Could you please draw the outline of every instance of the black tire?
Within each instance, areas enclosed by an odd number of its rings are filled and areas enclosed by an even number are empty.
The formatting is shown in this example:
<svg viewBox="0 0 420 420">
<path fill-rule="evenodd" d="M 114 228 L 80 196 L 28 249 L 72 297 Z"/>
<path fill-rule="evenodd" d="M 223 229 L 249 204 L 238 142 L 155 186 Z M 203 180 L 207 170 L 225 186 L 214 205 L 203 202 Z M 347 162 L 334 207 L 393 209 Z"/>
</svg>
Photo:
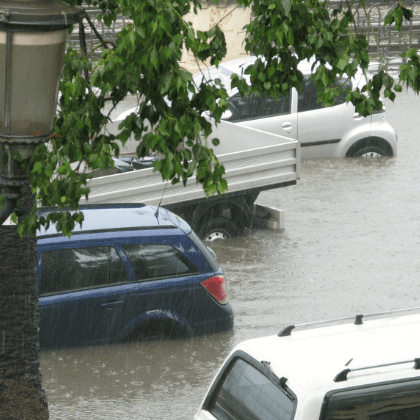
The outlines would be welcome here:
<svg viewBox="0 0 420 420">
<path fill-rule="evenodd" d="M 345 157 L 389 157 L 393 155 L 392 149 L 390 145 L 385 141 L 381 139 L 375 138 L 367 139 L 356 143 L 350 147 Z"/>
<path fill-rule="evenodd" d="M 188 334 L 186 332 L 180 325 L 174 322 L 164 321 L 151 321 L 146 324 L 132 332 L 127 338 L 126 341 L 130 342 L 135 341 L 147 341 L 161 339 L 174 339 L 187 337 Z"/>
<path fill-rule="evenodd" d="M 353 156 L 354 157 L 372 157 L 385 156 L 389 156 L 389 154 L 384 150 L 380 148 L 376 147 L 366 147 L 357 151 Z"/>
<path fill-rule="evenodd" d="M 235 224 L 230 220 L 223 217 L 218 217 L 207 222 L 202 225 L 198 232 L 198 236 L 204 241 L 211 242 L 217 240 L 223 240 L 234 236 L 238 236 L 239 230 Z"/>
</svg>

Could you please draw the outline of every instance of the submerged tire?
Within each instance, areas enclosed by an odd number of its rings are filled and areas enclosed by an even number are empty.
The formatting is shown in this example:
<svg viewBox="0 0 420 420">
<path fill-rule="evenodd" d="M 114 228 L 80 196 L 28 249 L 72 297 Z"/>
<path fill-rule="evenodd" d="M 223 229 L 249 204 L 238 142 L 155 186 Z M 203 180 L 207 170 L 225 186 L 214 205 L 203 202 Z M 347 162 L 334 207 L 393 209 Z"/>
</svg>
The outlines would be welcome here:
<svg viewBox="0 0 420 420">
<path fill-rule="evenodd" d="M 384 150 L 380 148 L 376 147 L 366 147 L 364 148 L 359 150 L 352 156 L 355 157 L 374 157 L 389 156 L 389 154 Z"/>
<path fill-rule="evenodd" d="M 223 240 L 234 236 L 238 236 L 239 230 L 235 224 L 230 220 L 222 217 L 218 217 L 205 223 L 199 230 L 198 235 L 203 241 L 211 242 L 217 240 Z"/>
<path fill-rule="evenodd" d="M 373 138 L 371 139 L 366 139 L 358 142 L 351 146 L 347 152 L 346 157 L 388 157 L 393 156 L 392 148 L 386 141 L 378 138 Z"/>
<path fill-rule="evenodd" d="M 151 321 L 132 332 L 127 338 L 126 341 L 130 342 L 135 341 L 146 341 L 162 339 L 171 339 L 184 338 L 188 336 L 188 333 L 177 323 L 164 320 L 154 320 L 156 321 Z"/>
</svg>

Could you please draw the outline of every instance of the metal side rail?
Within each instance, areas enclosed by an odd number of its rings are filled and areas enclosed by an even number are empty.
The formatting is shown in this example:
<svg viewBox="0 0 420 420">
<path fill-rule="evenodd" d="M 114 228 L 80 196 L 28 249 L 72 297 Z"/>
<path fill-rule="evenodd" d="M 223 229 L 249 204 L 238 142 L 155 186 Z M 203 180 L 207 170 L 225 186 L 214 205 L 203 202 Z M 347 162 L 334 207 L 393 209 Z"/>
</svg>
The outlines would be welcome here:
<svg viewBox="0 0 420 420">
<path fill-rule="evenodd" d="M 228 183 L 228 190 L 226 194 L 243 192 L 260 191 L 295 184 L 300 175 L 300 147 L 298 141 L 291 140 L 286 143 L 278 144 L 225 154 L 217 156 L 225 168 L 225 178 Z M 164 206 L 170 204 L 206 198 L 201 184 L 197 183 L 195 177 L 190 178 L 185 187 L 180 183 L 173 185 L 169 182 L 163 181 L 160 174 L 151 168 L 131 172 L 95 178 L 88 181 L 89 192 L 88 204 L 103 203 L 139 203 Z M 86 199 L 81 199 L 80 204 L 86 203 Z"/>
<path fill-rule="evenodd" d="M 353 372 L 371 369 L 384 367 L 397 365 L 404 364 L 413 363 L 414 361 L 414 369 L 419 371 L 420 367 L 420 358 L 415 358 L 414 360 L 402 361 L 389 363 L 385 364 L 375 365 L 357 368 L 349 369 L 345 369 L 340 372 L 334 379 L 334 382 L 343 382 L 347 380 L 347 377 L 348 373 Z"/>
<path fill-rule="evenodd" d="M 290 325 L 284 328 L 279 332 L 278 336 L 281 337 L 290 336 L 293 330 L 297 328 L 313 327 L 320 326 L 324 326 L 327 324 L 335 325 L 343 322 L 344 321 L 354 321 L 355 325 L 363 325 L 363 318 L 372 317 L 380 317 L 386 315 L 401 315 L 402 313 L 406 313 L 416 311 L 420 311 L 420 307 L 415 307 L 413 308 L 408 308 L 404 309 L 385 312 L 367 314 L 365 315 L 360 314 L 351 317 L 341 318 L 330 320 L 319 321 L 311 323 L 299 324 L 294 325 Z"/>
</svg>

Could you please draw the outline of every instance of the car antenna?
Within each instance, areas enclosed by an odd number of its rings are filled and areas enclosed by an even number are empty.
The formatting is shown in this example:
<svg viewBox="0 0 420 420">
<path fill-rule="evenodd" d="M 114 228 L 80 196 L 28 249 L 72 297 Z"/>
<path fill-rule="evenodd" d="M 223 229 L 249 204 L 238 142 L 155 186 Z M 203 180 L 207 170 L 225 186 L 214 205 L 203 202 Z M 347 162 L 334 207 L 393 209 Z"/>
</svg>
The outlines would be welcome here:
<svg viewBox="0 0 420 420">
<path fill-rule="evenodd" d="M 168 183 L 168 181 L 166 181 L 164 189 L 162 193 L 162 195 L 156 211 L 154 215 L 157 219 L 159 215 L 159 208 L 160 208 L 163 197 Z"/>
</svg>

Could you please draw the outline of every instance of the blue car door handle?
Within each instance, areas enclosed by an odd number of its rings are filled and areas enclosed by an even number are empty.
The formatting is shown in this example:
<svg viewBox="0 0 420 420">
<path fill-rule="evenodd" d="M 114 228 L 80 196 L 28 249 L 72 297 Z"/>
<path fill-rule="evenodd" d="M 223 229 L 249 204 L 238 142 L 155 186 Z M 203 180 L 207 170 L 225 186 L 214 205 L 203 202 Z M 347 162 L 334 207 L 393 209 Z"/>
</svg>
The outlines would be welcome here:
<svg viewBox="0 0 420 420">
<path fill-rule="evenodd" d="M 123 304 L 123 301 L 108 301 L 108 302 L 101 304 L 101 308 L 102 307 L 107 310 L 112 310 L 116 309 L 115 305 L 116 306 Z"/>
</svg>

